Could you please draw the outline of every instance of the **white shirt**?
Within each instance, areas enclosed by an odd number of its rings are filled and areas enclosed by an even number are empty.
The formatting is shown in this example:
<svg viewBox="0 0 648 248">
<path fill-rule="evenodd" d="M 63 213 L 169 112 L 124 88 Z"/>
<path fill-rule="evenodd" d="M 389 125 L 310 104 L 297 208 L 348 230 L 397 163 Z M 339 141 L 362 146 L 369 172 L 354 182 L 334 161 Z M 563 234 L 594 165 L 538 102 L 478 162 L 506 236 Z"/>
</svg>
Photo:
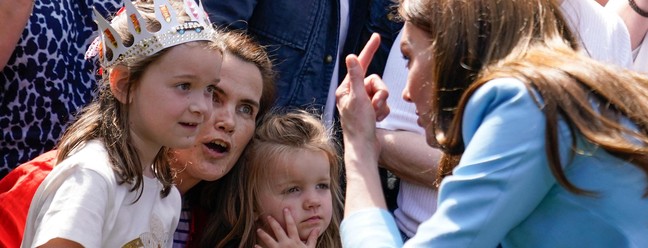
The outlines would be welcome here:
<svg viewBox="0 0 648 248">
<path fill-rule="evenodd" d="M 614 64 L 626 68 L 631 68 L 632 64 L 631 44 L 629 34 L 624 22 L 617 14 L 607 11 L 600 5 L 594 1 L 590 0 L 564 0 L 560 6 L 571 28 L 580 39 L 584 48 L 590 57 L 600 61 Z"/>
<path fill-rule="evenodd" d="M 127 183 L 119 185 L 112 169 L 104 146 L 100 141 L 94 140 L 89 142 L 75 153 L 57 165 L 38 188 L 30 206 L 23 239 L 22 247 L 34 247 L 42 245 L 54 238 L 62 238 L 74 241 L 86 247 L 121 247 L 133 245 L 137 247 L 171 247 L 173 234 L 178 222 L 181 202 L 178 190 L 174 186 L 167 197 L 161 198 L 162 184 L 156 179 L 144 177 L 142 194 L 135 203 L 140 190 L 130 191 L 132 185 Z"/>
<path fill-rule="evenodd" d="M 381 129 L 410 131 L 419 134 L 424 135 L 425 130 L 416 123 L 417 119 L 415 105 L 404 101 L 400 95 L 406 85 L 408 71 L 406 67 L 407 63 L 401 54 L 399 46 L 402 35 L 402 31 L 395 40 L 390 50 L 383 75 L 383 80 L 387 86 L 391 96 L 387 99 L 387 103 L 390 108 L 390 114 L 382 121 L 377 123 L 377 127 Z M 414 236 L 419 225 L 424 221 L 430 218 L 436 210 L 437 198 L 437 190 L 401 179 L 397 199 L 398 208 L 394 211 L 394 215 L 398 228 L 409 237 Z"/>
<path fill-rule="evenodd" d="M 339 0 L 340 10 L 340 19 L 339 25 L 338 50 L 333 62 L 335 64 L 331 79 L 327 100 L 324 112 L 323 117 L 324 122 L 327 127 L 332 127 L 332 124 L 336 101 L 335 91 L 336 91 L 339 82 L 339 66 L 338 59 L 344 47 L 348 29 L 349 17 L 349 0 Z"/>
<path fill-rule="evenodd" d="M 648 33 L 644 38 L 642 42 L 638 48 L 633 51 L 634 58 L 633 69 L 640 72 L 647 73 L 648 73 Z"/>
</svg>

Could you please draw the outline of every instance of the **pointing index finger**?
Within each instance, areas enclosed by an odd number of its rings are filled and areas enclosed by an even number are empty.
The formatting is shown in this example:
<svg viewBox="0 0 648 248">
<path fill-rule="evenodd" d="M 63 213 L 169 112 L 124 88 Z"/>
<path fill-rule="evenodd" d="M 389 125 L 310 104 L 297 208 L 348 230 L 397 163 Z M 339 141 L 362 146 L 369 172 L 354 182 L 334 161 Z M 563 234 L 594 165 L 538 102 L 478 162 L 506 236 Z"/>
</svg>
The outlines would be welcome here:
<svg viewBox="0 0 648 248">
<path fill-rule="evenodd" d="M 377 33 L 373 33 L 370 38 L 365 45 L 363 49 L 358 56 L 359 61 L 361 66 L 363 70 L 363 75 L 366 74 L 366 70 L 379 46 L 380 46 L 380 37 Z"/>
</svg>

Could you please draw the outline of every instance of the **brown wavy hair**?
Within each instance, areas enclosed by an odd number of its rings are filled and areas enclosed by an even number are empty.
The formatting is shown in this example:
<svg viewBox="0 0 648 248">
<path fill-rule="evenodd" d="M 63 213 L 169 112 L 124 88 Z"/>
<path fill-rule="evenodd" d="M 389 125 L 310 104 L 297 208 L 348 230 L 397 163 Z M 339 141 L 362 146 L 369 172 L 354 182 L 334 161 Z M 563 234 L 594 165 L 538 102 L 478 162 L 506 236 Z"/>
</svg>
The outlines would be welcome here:
<svg viewBox="0 0 648 248">
<path fill-rule="evenodd" d="M 339 144 L 335 141 L 331 131 L 324 126 L 318 118 L 304 111 L 295 110 L 290 112 L 284 113 L 279 110 L 275 110 L 263 118 L 262 123 L 257 129 L 255 136 L 233 170 L 219 181 L 217 186 L 212 188 L 209 195 L 212 215 L 209 219 L 199 247 L 232 247 L 251 248 L 258 242 L 255 230 L 260 227 L 256 223 L 259 206 L 256 200 L 259 191 L 265 181 L 264 177 L 268 174 L 268 163 L 279 157 L 285 156 L 286 152 L 298 149 L 306 149 L 325 152 L 329 160 L 331 177 L 330 187 L 333 200 L 333 215 L 330 225 L 318 239 L 317 247 L 324 248 L 341 247 L 339 228 L 342 216 L 343 200 L 339 179 L 341 174 L 340 167 Z"/>
<path fill-rule="evenodd" d="M 193 213 L 204 211 L 211 216 L 214 221 L 220 221 L 219 223 L 205 222 L 206 227 L 193 233 L 189 241 L 189 247 L 214 247 L 217 240 L 212 238 L 219 235 L 223 236 L 230 232 L 231 226 L 226 227 L 224 226 L 234 222 L 239 217 L 236 215 L 238 207 L 235 204 L 229 205 L 229 199 L 233 199 L 231 195 L 233 191 L 224 189 L 229 185 L 233 185 L 231 181 L 235 181 L 238 176 L 232 176 L 239 163 L 237 162 L 233 169 L 219 180 L 213 181 L 202 181 L 188 191 L 183 197 L 188 201 Z M 273 62 L 269 57 L 264 47 L 259 44 L 248 35 L 240 31 L 229 30 L 220 34 L 219 39 L 221 39 L 225 50 L 225 56 L 235 56 L 248 63 L 254 64 L 261 74 L 263 88 L 256 120 L 258 126 L 259 122 L 272 107 L 274 103 L 276 91 L 275 81 L 276 75 L 273 68 Z M 229 209 L 222 211 L 213 211 L 217 206 Z M 236 246 L 239 243 L 233 242 Z"/>
<path fill-rule="evenodd" d="M 100 139 L 104 144 L 114 171 L 118 179 L 119 184 L 127 183 L 132 184 L 131 191 L 139 190 L 140 196 L 143 189 L 143 172 L 138 153 L 131 139 L 128 114 L 128 103 L 122 103 L 117 100 L 110 89 L 109 79 L 110 73 L 114 67 L 109 68 L 102 68 L 103 72 L 102 78 L 99 82 L 97 99 L 81 110 L 76 119 L 66 130 L 57 146 L 59 150 L 57 160 L 62 161 L 69 156 L 72 151 L 91 139 Z M 149 65 L 168 52 L 170 48 L 167 48 L 153 55 L 125 60 L 116 66 L 125 66 L 128 70 L 128 82 L 127 97 L 136 86 Z M 164 185 L 160 196 L 165 197 L 169 194 L 173 182 L 171 170 L 168 161 L 167 154 L 168 148 L 163 147 L 154 158 L 153 169 L 154 176 Z M 133 3 L 145 20 L 147 29 L 153 31 L 160 29 L 160 25 L 155 17 L 153 1 L 142 0 Z M 126 14 L 114 16 L 111 25 L 117 32 L 125 44 L 132 44 L 134 38 L 128 31 Z M 216 33 L 211 41 L 200 41 L 196 42 L 207 49 L 217 51 L 222 54 L 223 46 Z M 171 0 L 170 2 L 174 7 L 181 22 L 191 20 L 182 6 L 182 1 Z"/>
</svg>

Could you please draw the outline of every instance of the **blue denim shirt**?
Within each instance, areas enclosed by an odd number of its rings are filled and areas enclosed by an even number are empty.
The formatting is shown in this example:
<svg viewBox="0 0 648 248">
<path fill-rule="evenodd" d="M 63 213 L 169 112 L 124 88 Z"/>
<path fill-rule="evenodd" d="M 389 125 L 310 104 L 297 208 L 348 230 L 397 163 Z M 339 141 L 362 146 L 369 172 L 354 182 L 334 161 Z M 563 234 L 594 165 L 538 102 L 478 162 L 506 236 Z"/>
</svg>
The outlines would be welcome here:
<svg viewBox="0 0 648 248">
<path fill-rule="evenodd" d="M 275 70 L 278 74 L 277 83 L 277 106 L 308 107 L 314 107 L 321 111 L 325 106 L 338 48 L 339 24 L 339 1 L 323 0 L 214 0 L 204 2 L 205 9 L 209 14 L 212 22 L 227 28 L 247 30 L 258 42 L 265 46 L 274 62 Z M 368 0 L 349 0 L 349 29 L 343 52 L 338 58 L 338 62 L 357 47 L 361 29 L 365 22 L 367 14 Z M 339 79 L 346 74 L 345 64 L 341 62 L 340 66 Z"/>
<path fill-rule="evenodd" d="M 374 0 L 370 2 L 368 15 L 366 18 L 366 22 L 362 29 L 358 44 L 354 53 L 358 54 L 362 49 L 373 33 L 378 33 L 381 37 L 381 43 L 370 64 L 367 70 L 367 75 L 376 74 L 382 76 L 386 63 L 388 57 L 394 41 L 398 35 L 403 26 L 403 23 L 397 20 L 398 13 L 397 12 L 396 5 L 393 0 Z M 399 94 L 399 92 L 395 92 L 394 93 Z"/>
</svg>

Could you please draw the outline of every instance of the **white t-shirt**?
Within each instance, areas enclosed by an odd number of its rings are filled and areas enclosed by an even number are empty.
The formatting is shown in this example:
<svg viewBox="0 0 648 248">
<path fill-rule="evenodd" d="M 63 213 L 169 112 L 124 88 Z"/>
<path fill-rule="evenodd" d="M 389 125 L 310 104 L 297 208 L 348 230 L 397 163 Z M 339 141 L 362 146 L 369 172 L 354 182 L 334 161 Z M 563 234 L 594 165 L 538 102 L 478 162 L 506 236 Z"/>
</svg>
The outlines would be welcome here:
<svg viewBox="0 0 648 248">
<path fill-rule="evenodd" d="M 340 18 L 339 23 L 339 27 L 338 46 L 337 53 L 333 62 L 335 63 L 334 68 L 332 75 L 328 93 L 327 100 L 324 111 L 323 116 L 324 123 L 328 127 L 333 127 L 333 120 L 335 109 L 336 99 L 335 92 L 339 83 L 339 69 L 340 63 L 337 61 L 344 47 L 348 29 L 349 23 L 349 0 L 340 0 L 339 3 L 340 8 L 339 10 Z"/>
<path fill-rule="evenodd" d="M 89 142 L 75 153 L 56 166 L 39 187 L 31 203 L 24 233 L 22 247 L 34 247 L 42 245 L 52 239 L 59 237 L 77 242 L 85 247 L 171 247 L 173 234 L 178 222 L 181 204 L 179 191 L 174 186 L 167 197 L 161 198 L 162 184 L 156 179 L 145 177 L 143 181 L 144 188 L 140 198 L 136 201 L 139 190 L 130 191 L 131 185 L 127 183 L 118 185 L 115 175 L 111 168 L 106 149 L 100 141 L 94 140 Z"/>
<path fill-rule="evenodd" d="M 648 73 L 648 33 L 644 38 L 642 42 L 638 48 L 633 51 L 634 59 L 633 68 L 636 72 L 637 71 L 645 73 Z"/>
<path fill-rule="evenodd" d="M 630 69 L 632 65 L 632 54 L 629 34 L 624 22 L 617 14 L 607 11 L 599 4 L 591 0 L 564 0 L 560 6 L 571 28 L 580 39 L 585 50 L 589 56 L 599 61 L 610 63 L 621 67 Z"/>
</svg>

